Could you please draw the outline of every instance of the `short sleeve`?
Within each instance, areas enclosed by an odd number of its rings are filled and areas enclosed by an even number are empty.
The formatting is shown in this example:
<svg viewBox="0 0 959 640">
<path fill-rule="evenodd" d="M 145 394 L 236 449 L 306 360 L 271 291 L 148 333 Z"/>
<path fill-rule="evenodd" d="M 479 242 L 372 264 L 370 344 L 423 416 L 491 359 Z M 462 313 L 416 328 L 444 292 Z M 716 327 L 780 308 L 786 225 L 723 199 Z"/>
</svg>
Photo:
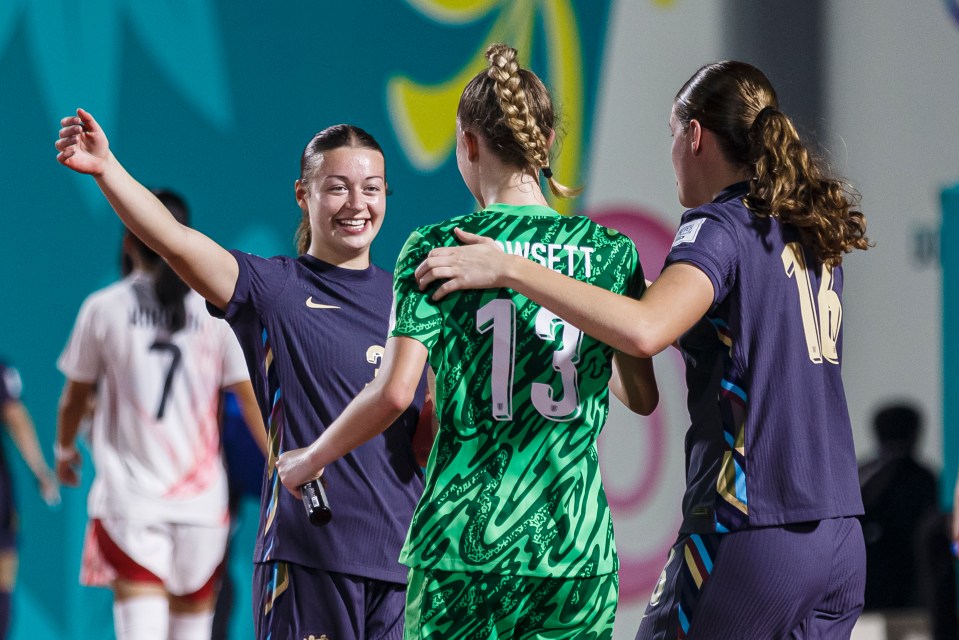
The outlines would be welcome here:
<svg viewBox="0 0 959 640">
<path fill-rule="evenodd" d="M 293 270 L 284 267 L 289 258 L 264 258 L 236 250 L 229 250 L 238 263 L 238 277 L 233 294 L 225 309 L 220 309 L 207 302 L 206 306 L 209 313 L 214 317 L 224 319 L 231 323 L 246 309 L 251 307 L 258 313 L 273 301 L 282 289 Z"/>
<path fill-rule="evenodd" d="M 20 400 L 22 391 L 22 384 L 18 369 L 0 363 L 0 406 L 5 405 L 7 402 Z"/>
<path fill-rule="evenodd" d="M 81 307 L 68 342 L 57 363 L 58 368 L 69 380 L 86 383 L 95 383 L 100 376 L 101 366 L 102 343 L 96 327 L 97 306 L 92 298 L 88 298 Z"/>
<path fill-rule="evenodd" d="M 677 232 L 666 260 L 666 266 L 679 262 L 692 264 L 704 272 L 713 284 L 715 305 L 726 297 L 735 283 L 739 257 L 739 245 L 736 232 L 728 219 L 706 208 L 692 210 L 683 215 L 682 223 Z"/>
<path fill-rule="evenodd" d="M 394 299 L 391 317 L 391 328 L 390 335 L 394 337 L 401 336 L 410 337 L 421 342 L 429 349 L 437 341 L 442 324 L 442 317 L 437 303 L 430 298 L 432 291 L 420 291 L 414 273 L 419 264 L 426 258 L 432 248 L 431 242 L 418 230 L 412 233 L 400 253 L 394 275 Z"/>
<path fill-rule="evenodd" d="M 630 258 L 628 262 L 631 272 L 628 277 L 625 295 L 638 300 L 643 294 L 647 287 L 644 272 L 638 256 L 638 252 L 632 240 L 629 240 L 629 244 Z"/>
<path fill-rule="evenodd" d="M 250 379 L 249 373 L 242 350 L 236 337 L 233 332 L 225 322 L 218 321 L 222 326 L 218 327 L 220 332 L 223 346 L 223 378 L 222 386 L 227 387 Z"/>
</svg>

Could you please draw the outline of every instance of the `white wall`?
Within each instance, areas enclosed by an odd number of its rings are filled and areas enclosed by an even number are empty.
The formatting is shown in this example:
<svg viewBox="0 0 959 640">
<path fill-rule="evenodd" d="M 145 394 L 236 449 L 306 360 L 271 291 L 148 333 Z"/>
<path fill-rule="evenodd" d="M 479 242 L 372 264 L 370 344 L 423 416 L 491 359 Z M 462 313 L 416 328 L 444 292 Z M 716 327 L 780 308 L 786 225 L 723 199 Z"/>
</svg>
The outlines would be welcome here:
<svg viewBox="0 0 959 640">
<path fill-rule="evenodd" d="M 587 178 L 586 210 L 600 220 L 614 210 L 623 219 L 631 216 L 631 226 L 648 276 L 658 274 L 681 213 L 669 156 L 671 141 L 667 125 L 672 99 L 683 82 L 703 63 L 717 58 L 720 40 L 719 2 L 664 2 L 621 0 L 613 4 L 591 144 L 590 174 Z M 678 529 L 684 477 L 683 439 L 688 425 L 682 363 L 677 353 L 662 353 L 656 360 L 656 371 L 663 395 L 655 420 L 642 419 L 615 405 L 599 446 L 604 480 L 613 510 L 621 565 L 621 597 L 615 639 L 633 639 L 650 593 Z"/>
<path fill-rule="evenodd" d="M 938 467 L 941 462 L 942 396 L 941 387 L 941 275 L 938 265 L 922 268 L 912 258 L 914 233 L 921 227 L 936 227 L 939 219 L 939 190 L 959 179 L 959 127 L 955 126 L 959 105 L 959 23 L 949 15 L 945 1 L 903 2 L 892 0 L 829 2 L 827 17 L 827 112 L 832 134 L 827 141 L 843 174 L 860 189 L 874 248 L 847 261 L 844 315 L 845 362 L 844 373 L 851 415 L 861 453 L 873 443 L 869 422 L 875 407 L 893 395 L 917 400 L 927 415 L 927 427 L 922 447 L 923 458 Z"/>
</svg>

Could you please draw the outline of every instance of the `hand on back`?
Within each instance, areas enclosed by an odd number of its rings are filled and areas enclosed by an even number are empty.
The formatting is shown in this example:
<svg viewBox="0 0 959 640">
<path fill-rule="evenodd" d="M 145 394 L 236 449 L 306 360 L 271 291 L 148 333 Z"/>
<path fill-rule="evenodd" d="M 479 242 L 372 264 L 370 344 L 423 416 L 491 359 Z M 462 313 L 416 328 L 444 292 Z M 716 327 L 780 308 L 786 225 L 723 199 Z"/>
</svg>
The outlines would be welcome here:
<svg viewBox="0 0 959 640">
<path fill-rule="evenodd" d="M 506 256 L 492 239 L 470 233 L 457 228 L 454 232 L 463 245 L 458 247 L 442 247 L 433 249 L 416 270 L 414 275 L 421 290 L 425 290 L 436 281 L 442 281 L 431 297 L 437 301 L 455 291 L 470 289 L 481 289 L 505 286 L 505 270 Z"/>
</svg>

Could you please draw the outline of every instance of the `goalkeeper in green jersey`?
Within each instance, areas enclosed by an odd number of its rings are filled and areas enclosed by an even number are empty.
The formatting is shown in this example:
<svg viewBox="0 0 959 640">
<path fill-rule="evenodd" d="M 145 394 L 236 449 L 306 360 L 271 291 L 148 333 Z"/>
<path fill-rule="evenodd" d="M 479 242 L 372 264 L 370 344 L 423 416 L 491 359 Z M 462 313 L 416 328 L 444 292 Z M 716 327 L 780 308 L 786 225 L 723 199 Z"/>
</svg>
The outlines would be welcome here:
<svg viewBox="0 0 959 640">
<path fill-rule="evenodd" d="M 620 294 L 640 297 L 646 285 L 633 241 L 584 217 L 563 217 L 549 206 L 540 187 L 540 172 L 556 197 L 575 195 L 552 176 L 549 153 L 555 136 L 551 96 L 535 74 L 518 66 L 514 48 L 494 44 L 487 50 L 488 68 L 475 76 L 463 91 L 457 113 L 457 164 L 481 211 L 415 230 L 400 255 L 394 278 L 394 323 L 379 374 L 313 445 L 283 454 L 277 464 L 283 484 L 295 494 L 328 464 L 381 431 L 407 406 L 427 360 L 436 374 L 435 396 L 439 429 L 428 463 L 424 494 L 416 510 L 401 560 L 410 567 L 405 633 L 407 638 L 528 637 L 611 638 L 618 592 L 617 563 L 610 512 L 600 477 L 595 442 L 607 418 L 609 388 L 632 410 L 648 415 L 657 406 L 658 396 L 651 361 L 623 355 L 509 288 L 458 292 L 437 301 L 417 286 L 414 270 L 433 248 L 456 244 L 454 228 L 492 238 L 504 252 L 522 255 L 552 269 Z"/>
</svg>

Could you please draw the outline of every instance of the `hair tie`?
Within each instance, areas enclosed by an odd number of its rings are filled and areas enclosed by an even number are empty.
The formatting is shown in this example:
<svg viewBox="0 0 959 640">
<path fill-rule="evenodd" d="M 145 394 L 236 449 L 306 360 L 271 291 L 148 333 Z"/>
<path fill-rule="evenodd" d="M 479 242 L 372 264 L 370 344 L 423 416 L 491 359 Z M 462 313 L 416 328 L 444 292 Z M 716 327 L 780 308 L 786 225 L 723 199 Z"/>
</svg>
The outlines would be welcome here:
<svg viewBox="0 0 959 640">
<path fill-rule="evenodd" d="M 544 176 L 547 180 L 552 179 L 553 175 L 553 173 L 549 166 L 547 166 L 542 168 L 542 172 Z"/>
<path fill-rule="evenodd" d="M 769 105 L 762 108 L 757 114 L 753 122 L 753 126 L 755 126 L 766 118 L 779 111 L 774 106 Z"/>
</svg>

